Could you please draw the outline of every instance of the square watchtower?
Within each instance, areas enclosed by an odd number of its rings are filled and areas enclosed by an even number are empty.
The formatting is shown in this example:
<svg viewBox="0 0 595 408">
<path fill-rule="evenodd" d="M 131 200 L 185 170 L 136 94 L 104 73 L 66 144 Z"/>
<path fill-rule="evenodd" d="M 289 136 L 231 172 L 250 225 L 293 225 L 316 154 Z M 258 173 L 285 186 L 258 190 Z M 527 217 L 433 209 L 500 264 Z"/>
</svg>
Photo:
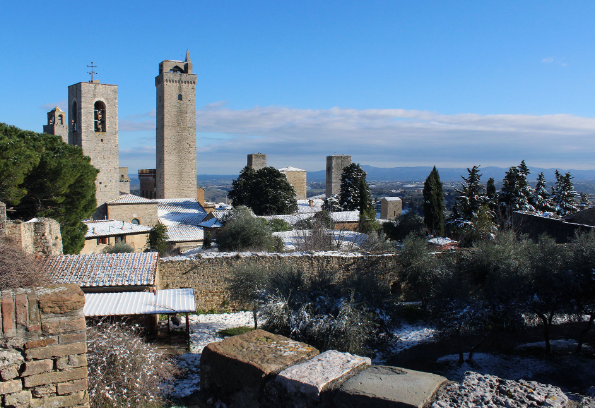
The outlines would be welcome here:
<svg viewBox="0 0 595 408">
<path fill-rule="evenodd" d="M 188 50 L 185 61 L 166 60 L 159 63 L 159 74 L 155 79 L 157 97 L 156 110 L 156 194 L 157 198 L 196 198 L 196 104 L 196 75 L 192 73 L 192 64 Z"/>
<path fill-rule="evenodd" d="M 66 114 L 60 108 L 56 107 L 53 110 L 47 113 L 47 125 L 43 125 L 43 132 L 48 134 L 60 136 L 63 142 L 68 143 L 68 129 L 67 125 Z"/>
<path fill-rule="evenodd" d="M 83 148 L 83 154 L 90 157 L 92 165 L 99 170 L 96 180 L 96 188 L 97 210 L 92 218 L 103 219 L 107 214 L 105 202 L 119 198 L 119 154 L 118 131 L 118 85 L 101 84 L 98 79 L 90 82 L 81 82 L 68 87 L 68 143 Z"/>
<path fill-rule="evenodd" d="M 330 197 L 341 192 L 341 179 L 344 168 L 351 164 L 351 156 L 347 155 L 333 155 L 331 156 L 327 156 L 326 167 L 326 198 Z"/>
</svg>

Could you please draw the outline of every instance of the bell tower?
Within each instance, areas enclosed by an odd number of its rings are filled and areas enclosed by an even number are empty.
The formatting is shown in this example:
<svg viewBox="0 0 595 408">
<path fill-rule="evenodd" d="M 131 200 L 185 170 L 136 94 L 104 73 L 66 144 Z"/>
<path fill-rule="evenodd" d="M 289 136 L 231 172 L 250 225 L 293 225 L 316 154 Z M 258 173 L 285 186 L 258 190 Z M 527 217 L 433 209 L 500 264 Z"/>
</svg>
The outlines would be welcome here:
<svg viewBox="0 0 595 408">
<path fill-rule="evenodd" d="M 156 198 L 196 198 L 197 179 L 196 174 L 196 75 L 192 73 L 192 64 L 188 50 L 184 61 L 164 60 L 159 65 L 159 75 L 155 78 L 156 96 Z"/>
<path fill-rule="evenodd" d="M 93 219 L 104 219 L 107 215 L 105 202 L 119 198 L 119 156 L 118 133 L 118 85 L 101 84 L 98 79 L 87 82 L 81 82 L 68 87 L 68 107 L 69 111 L 68 136 L 68 143 L 83 148 L 83 154 L 91 158 L 91 164 L 99 170 L 96 181 L 97 212 L 93 215 Z"/>
<path fill-rule="evenodd" d="M 60 136 L 63 142 L 68 143 L 68 130 L 66 117 L 66 113 L 61 110 L 56 106 L 53 110 L 47 113 L 47 125 L 43 125 L 43 133 Z"/>
</svg>

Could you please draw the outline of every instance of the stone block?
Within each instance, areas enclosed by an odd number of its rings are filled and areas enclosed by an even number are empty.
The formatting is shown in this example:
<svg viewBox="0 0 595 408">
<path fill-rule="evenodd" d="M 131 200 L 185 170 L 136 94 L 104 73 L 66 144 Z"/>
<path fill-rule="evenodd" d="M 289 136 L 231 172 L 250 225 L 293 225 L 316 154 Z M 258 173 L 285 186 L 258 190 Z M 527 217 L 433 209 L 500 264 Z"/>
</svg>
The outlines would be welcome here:
<svg viewBox="0 0 595 408">
<path fill-rule="evenodd" d="M 53 368 L 53 360 L 49 359 L 41 360 L 31 361 L 25 362 L 25 369 L 21 375 L 21 376 L 25 377 L 37 374 L 39 374 L 51 371 Z"/>
<path fill-rule="evenodd" d="M 56 394 L 56 385 L 50 384 L 52 385 L 47 385 L 34 387 L 32 393 L 35 398 L 42 398 L 52 394 Z"/>
<path fill-rule="evenodd" d="M 334 399 L 336 408 L 364 408 L 368 407 L 391 408 L 421 408 L 428 402 L 439 388 L 447 379 L 438 375 L 394 367 L 386 366 L 373 366 L 359 373 L 344 383 L 338 391 Z"/>
<path fill-rule="evenodd" d="M 14 379 L 16 380 L 12 380 L 0 382 L 0 395 L 3 395 L 17 392 L 22 390 L 22 381 L 19 379 Z"/>
<path fill-rule="evenodd" d="M 86 325 L 84 317 L 78 318 L 65 318 L 52 320 L 42 321 L 42 327 L 43 331 L 48 334 L 59 334 L 76 331 L 82 331 L 86 330 Z"/>
<path fill-rule="evenodd" d="M 10 366 L 15 364 L 20 366 L 24 360 L 24 359 L 21 353 L 15 350 L 4 350 L 0 352 L 0 369 Z"/>
<path fill-rule="evenodd" d="M 319 401 L 321 393 L 327 391 L 338 388 L 346 380 L 372 364 L 370 358 L 358 356 L 333 350 L 329 350 L 307 361 L 290 367 L 280 372 L 275 378 L 275 382 L 283 387 L 288 394 L 297 396 L 298 400 L 304 399 L 304 402 L 296 402 L 295 406 L 310 405 L 305 401 Z"/>
<path fill-rule="evenodd" d="M 83 391 L 87 390 L 88 384 L 87 379 L 79 380 L 67 383 L 62 383 L 57 385 L 57 394 L 59 395 L 70 394 L 79 391 Z"/>
<path fill-rule="evenodd" d="M 294 341 L 286 337 L 272 334 L 262 330 L 255 330 L 245 334 L 231 337 L 220 342 L 210 343 L 203 351 L 200 363 L 201 377 L 201 390 L 209 394 L 216 395 L 224 398 L 240 391 L 248 398 L 257 399 L 267 377 L 277 374 L 288 367 L 306 360 L 319 354 L 318 350 L 306 344 Z"/>
<path fill-rule="evenodd" d="M 79 354 L 86 353 L 87 349 L 86 347 L 86 343 L 75 343 L 71 344 L 52 346 L 30 349 L 25 352 L 27 359 L 45 359 L 53 357 L 61 357 L 73 354 Z"/>
<path fill-rule="evenodd" d="M 54 344 L 57 340 L 54 338 L 46 338 L 44 339 L 29 341 L 25 344 L 25 349 L 29 349 L 41 347 L 46 347 L 46 346 Z"/>
<path fill-rule="evenodd" d="M 56 361 L 56 367 L 61 370 L 64 369 L 87 366 L 87 361 L 86 354 L 79 355 L 71 355 L 59 358 Z"/>
<path fill-rule="evenodd" d="M 39 306 L 43 313 L 47 313 L 62 314 L 78 310 L 84 308 L 85 299 L 84 294 L 78 285 L 74 284 L 67 284 L 65 285 L 55 286 L 44 289 L 46 292 L 39 295 Z"/>
<path fill-rule="evenodd" d="M 2 312 L 3 334 L 7 335 L 11 334 L 14 327 L 13 323 L 14 313 L 14 304 L 12 294 L 9 293 L 8 295 L 3 295 L 1 303 Z"/>
<path fill-rule="evenodd" d="M 31 407 L 36 408 L 38 407 L 51 408 L 72 407 L 82 405 L 88 405 L 89 401 L 87 391 L 80 391 L 80 392 L 73 394 L 62 396 L 47 397 L 41 398 L 37 398 L 32 400 Z"/>
<path fill-rule="evenodd" d="M 1 369 L 0 370 L 0 376 L 4 381 L 9 380 L 16 378 L 19 374 L 18 372 L 19 372 L 20 365 L 14 364 L 13 365 L 7 366 Z"/>
<path fill-rule="evenodd" d="M 5 395 L 5 406 L 10 407 L 14 407 L 29 406 L 32 400 L 32 396 L 30 391 L 21 391 L 16 393 Z"/>
<path fill-rule="evenodd" d="M 82 342 L 86 342 L 86 333 L 82 332 L 84 333 L 77 333 L 61 335 L 59 337 L 59 343 L 62 344 L 68 344 Z"/>
<path fill-rule="evenodd" d="M 28 388 L 40 385 L 44 385 L 49 384 L 58 383 L 87 378 L 87 367 L 82 367 L 66 371 L 56 371 L 48 373 L 40 374 L 35 375 L 24 378 L 24 386 Z"/>
<path fill-rule="evenodd" d="M 16 321 L 17 324 L 24 327 L 27 327 L 28 320 L 27 305 L 27 296 L 24 294 L 20 294 L 15 296 Z"/>
</svg>

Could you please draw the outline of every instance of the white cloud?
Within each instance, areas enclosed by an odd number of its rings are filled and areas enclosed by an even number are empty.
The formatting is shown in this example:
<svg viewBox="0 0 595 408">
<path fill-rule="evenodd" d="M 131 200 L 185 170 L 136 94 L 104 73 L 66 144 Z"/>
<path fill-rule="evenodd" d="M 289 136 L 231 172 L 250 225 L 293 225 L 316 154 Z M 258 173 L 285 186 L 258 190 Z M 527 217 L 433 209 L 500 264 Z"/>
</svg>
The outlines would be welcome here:
<svg viewBox="0 0 595 408">
<path fill-rule="evenodd" d="M 541 62 L 544 63 L 548 64 L 555 63 L 563 67 L 565 67 L 569 66 L 569 64 L 552 56 L 541 59 Z"/>
<path fill-rule="evenodd" d="M 544 63 L 553 63 L 554 61 L 554 57 L 552 56 L 553 57 L 549 57 L 543 58 L 541 62 Z"/>
<path fill-rule="evenodd" d="M 543 115 L 506 114 L 484 115 L 470 113 L 447 115 L 426 111 L 395 109 L 373 109 L 361 110 L 335 107 L 330 109 L 312 110 L 270 106 L 239 110 L 225 108 L 202 108 L 197 111 L 198 174 L 235 174 L 246 164 L 246 154 L 257 152 L 267 153 L 269 164 L 278 167 L 290 165 L 312 171 L 325 169 L 325 156 L 332 154 L 351 154 L 355 162 L 383 167 L 434 165 L 446 167 L 467 167 L 476 164 L 508 167 L 524 159 L 533 166 L 584 169 L 595 168 L 592 157 L 595 146 L 595 119 L 567 114 Z M 132 121 L 137 130 L 155 130 L 155 122 L 151 117 L 145 120 Z M 138 146 L 145 146 L 147 142 L 138 137 Z M 147 158 L 155 153 L 143 151 Z M 125 153 L 132 156 L 134 149 Z M 131 130 L 132 125 L 127 124 L 127 130 Z"/>
</svg>

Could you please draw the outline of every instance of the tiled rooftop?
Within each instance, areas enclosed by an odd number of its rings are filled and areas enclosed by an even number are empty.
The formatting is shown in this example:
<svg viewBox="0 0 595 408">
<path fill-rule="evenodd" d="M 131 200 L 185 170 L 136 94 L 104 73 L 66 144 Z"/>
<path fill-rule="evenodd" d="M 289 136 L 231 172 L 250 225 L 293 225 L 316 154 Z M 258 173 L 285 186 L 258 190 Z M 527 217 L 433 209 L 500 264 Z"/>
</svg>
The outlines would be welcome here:
<svg viewBox="0 0 595 408">
<path fill-rule="evenodd" d="M 191 241 L 198 241 L 204 239 L 204 233 L 202 228 L 198 226 L 206 216 L 206 212 L 197 200 L 185 198 L 179 199 L 159 199 L 155 200 L 158 204 L 158 217 L 160 222 L 166 226 L 167 230 L 168 241 L 174 242 Z"/>
<path fill-rule="evenodd" d="M 59 284 L 75 283 L 82 287 L 134 286 L 132 285 L 145 286 L 154 284 L 158 261 L 158 253 L 154 252 L 141 253 L 96 254 L 84 255 L 68 255 L 48 257 L 43 265 L 43 269 L 51 275 Z"/>
<path fill-rule="evenodd" d="M 156 200 L 147 199 L 136 195 L 130 194 L 122 194 L 119 198 L 107 202 L 108 205 L 129 204 L 155 204 Z"/>
<path fill-rule="evenodd" d="M 85 238 L 89 238 L 109 236 L 115 235 L 130 234 L 148 232 L 152 229 L 150 227 L 142 225 L 137 225 L 123 221 L 107 220 L 105 221 L 86 221 L 84 223 L 88 228 Z"/>
</svg>

